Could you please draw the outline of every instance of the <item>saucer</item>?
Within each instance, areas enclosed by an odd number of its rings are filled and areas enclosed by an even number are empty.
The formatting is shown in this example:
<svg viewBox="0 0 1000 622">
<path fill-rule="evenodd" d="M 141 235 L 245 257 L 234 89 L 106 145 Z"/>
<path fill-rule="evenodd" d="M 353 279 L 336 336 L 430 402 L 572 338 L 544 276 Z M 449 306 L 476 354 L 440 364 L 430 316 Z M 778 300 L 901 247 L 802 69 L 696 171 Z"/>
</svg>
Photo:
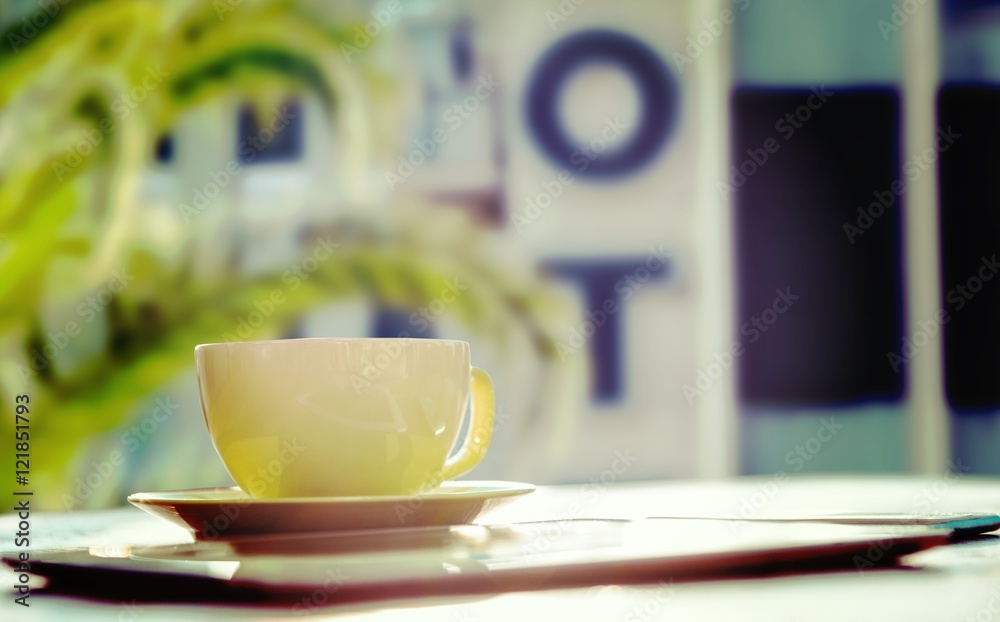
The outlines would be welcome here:
<svg viewBox="0 0 1000 622">
<path fill-rule="evenodd" d="M 200 540 L 225 539 L 229 537 L 256 534 L 317 532 L 468 524 L 488 512 L 536 489 L 532 484 L 496 481 L 458 481 L 443 483 L 440 487 L 418 495 L 292 498 L 280 499 L 259 499 L 251 497 L 237 487 L 194 489 L 190 490 L 133 494 L 128 497 L 129 502 L 145 511 L 184 527 Z"/>
</svg>

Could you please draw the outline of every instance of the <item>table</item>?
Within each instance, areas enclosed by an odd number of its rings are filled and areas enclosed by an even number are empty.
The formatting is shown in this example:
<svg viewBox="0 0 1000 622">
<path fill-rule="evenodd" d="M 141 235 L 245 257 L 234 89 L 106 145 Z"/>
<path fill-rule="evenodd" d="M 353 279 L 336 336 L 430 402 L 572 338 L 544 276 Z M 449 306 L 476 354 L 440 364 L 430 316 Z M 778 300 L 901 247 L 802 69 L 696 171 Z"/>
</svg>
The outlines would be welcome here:
<svg viewBox="0 0 1000 622">
<path fill-rule="evenodd" d="M 916 568 L 641 586 L 612 586 L 419 601 L 391 601 L 320 609 L 312 614 L 320 618 L 355 620 L 422 620 L 465 622 L 555 619 L 645 622 L 652 620 L 762 620 L 775 621 L 867 619 L 1000 622 L 1000 535 L 976 541 L 927 551 L 906 560 Z M 938 477 L 888 476 L 788 476 L 776 476 L 710 481 L 618 483 L 589 482 L 581 485 L 546 487 L 486 517 L 488 523 L 565 518 L 640 518 L 648 516 L 701 516 L 767 518 L 800 511 L 937 512 L 978 510 L 1000 513 L 1000 479 L 956 474 Z M 189 540 L 186 532 L 133 508 L 118 508 L 113 510 L 41 513 L 32 515 L 33 550 L 62 545 L 162 544 Z M 34 593 L 30 610 L 13 604 L 10 591 L 0 603 L 0 618 L 7 620 L 112 620 L 149 622 L 174 619 L 269 620 L 298 618 L 295 611 L 236 607 L 174 606 L 95 603 Z M 13 533 L 16 522 L 13 514 L 0 515 L 0 532 Z M 3 569 L 0 583 L 11 586 L 12 574 Z M 11 552 L 13 543 L 5 536 L 0 551 Z"/>
</svg>

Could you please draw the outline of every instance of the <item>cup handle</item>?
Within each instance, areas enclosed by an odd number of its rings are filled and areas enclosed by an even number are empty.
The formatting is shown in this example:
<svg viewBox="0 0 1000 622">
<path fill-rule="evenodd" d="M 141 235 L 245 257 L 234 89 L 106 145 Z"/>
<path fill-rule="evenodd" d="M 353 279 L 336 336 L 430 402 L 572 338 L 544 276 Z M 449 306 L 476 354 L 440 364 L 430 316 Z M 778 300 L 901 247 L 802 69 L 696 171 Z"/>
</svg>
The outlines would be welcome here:
<svg viewBox="0 0 1000 622">
<path fill-rule="evenodd" d="M 464 443 L 460 451 L 446 462 L 440 476 L 442 481 L 456 478 L 468 472 L 480 463 L 487 451 L 492 438 L 495 418 L 495 394 L 492 380 L 484 370 L 476 367 L 471 367 L 471 386 L 472 402 L 469 429 Z"/>
</svg>

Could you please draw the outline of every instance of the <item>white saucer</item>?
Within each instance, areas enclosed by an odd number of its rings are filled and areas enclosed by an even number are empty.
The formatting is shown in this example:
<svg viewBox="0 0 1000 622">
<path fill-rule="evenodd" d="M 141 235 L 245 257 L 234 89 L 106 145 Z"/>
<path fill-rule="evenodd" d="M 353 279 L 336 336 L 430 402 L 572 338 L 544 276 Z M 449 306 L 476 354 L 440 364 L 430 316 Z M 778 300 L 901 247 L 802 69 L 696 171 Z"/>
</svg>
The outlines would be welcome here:
<svg viewBox="0 0 1000 622">
<path fill-rule="evenodd" d="M 275 499 L 254 499 L 237 487 L 132 494 L 127 498 L 130 503 L 154 515 L 164 518 L 189 530 L 199 540 L 212 540 L 251 534 L 319 532 L 350 530 L 469 524 L 487 512 L 535 490 L 533 485 L 523 483 L 494 481 L 459 481 L 444 483 L 436 489 L 414 496 L 327 497 Z"/>
</svg>

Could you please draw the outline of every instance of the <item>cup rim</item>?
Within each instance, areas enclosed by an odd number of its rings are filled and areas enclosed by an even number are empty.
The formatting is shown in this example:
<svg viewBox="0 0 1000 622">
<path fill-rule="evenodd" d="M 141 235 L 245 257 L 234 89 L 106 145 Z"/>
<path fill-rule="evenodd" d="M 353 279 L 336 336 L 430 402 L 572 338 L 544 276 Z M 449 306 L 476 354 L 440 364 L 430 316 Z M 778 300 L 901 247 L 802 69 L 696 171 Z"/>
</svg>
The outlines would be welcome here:
<svg viewBox="0 0 1000 622">
<path fill-rule="evenodd" d="M 350 343 L 363 341 L 370 342 L 413 342 L 436 343 L 469 346 L 468 342 L 463 340 L 428 338 L 398 338 L 338 337 L 305 337 L 301 338 L 275 339 L 254 341 L 220 342 L 199 344 L 195 346 L 195 350 L 223 347 L 263 345 L 267 344 L 301 342 Z"/>
</svg>

